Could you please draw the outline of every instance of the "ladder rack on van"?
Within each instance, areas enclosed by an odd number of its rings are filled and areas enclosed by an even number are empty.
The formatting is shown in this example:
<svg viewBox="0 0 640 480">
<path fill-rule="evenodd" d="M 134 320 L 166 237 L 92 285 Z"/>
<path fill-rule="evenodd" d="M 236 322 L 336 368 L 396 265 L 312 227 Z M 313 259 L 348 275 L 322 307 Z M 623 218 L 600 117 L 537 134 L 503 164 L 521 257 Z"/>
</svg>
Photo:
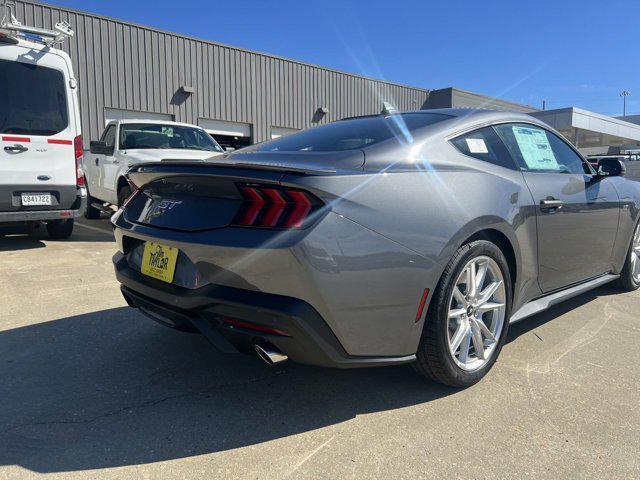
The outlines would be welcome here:
<svg viewBox="0 0 640 480">
<path fill-rule="evenodd" d="M 14 2 L 7 0 L 0 0 L 0 39 L 6 38 L 18 40 L 19 38 L 44 44 L 50 46 L 63 42 L 68 37 L 74 37 L 74 31 L 70 28 L 70 24 L 66 22 L 59 22 L 55 25 L 53 30 L 23 25 L 16 18 L 13 12 Z"/>
</svg>

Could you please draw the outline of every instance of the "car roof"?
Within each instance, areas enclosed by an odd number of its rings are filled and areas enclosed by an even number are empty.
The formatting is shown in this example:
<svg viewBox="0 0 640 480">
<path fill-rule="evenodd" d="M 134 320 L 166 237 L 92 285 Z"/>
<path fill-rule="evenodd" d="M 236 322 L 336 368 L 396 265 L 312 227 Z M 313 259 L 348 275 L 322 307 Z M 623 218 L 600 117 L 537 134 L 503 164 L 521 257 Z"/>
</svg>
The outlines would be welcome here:
<svg viewBox="0 0 640 480">
<path fill-rule="evenodd" d="M 396 112 L 388 114 L 369 115 L 358 117 L 351 117 L 344 120 L 348 120 L 362 118 L 372 118 L 378 116 L 383 116 L 413 114 L 439 114 L 449 116 L 457 129 L 463 129 L 469 126 L 473 126 L 481 124 L 499 122 L 520 122 L 531 123 L 549 128 L 547 124 L 530 115 L 524 113 L 485 109 L 459 108 L 443 108 L 439 109 L 426 109 Z M 430 126 L 432 130 L 438 129 L 439 124 Z"/>
</svg>

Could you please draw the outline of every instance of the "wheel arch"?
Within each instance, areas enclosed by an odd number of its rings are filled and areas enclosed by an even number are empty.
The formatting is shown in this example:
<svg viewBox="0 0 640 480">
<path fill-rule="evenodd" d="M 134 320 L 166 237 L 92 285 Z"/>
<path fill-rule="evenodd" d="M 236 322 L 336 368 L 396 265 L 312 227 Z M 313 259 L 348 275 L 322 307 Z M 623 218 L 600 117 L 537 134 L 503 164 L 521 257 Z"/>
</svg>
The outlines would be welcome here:
<svg viewBox="0 0 640 480">
<path fill-rule="evenodd" d="M 116 187 L 116 195 L 120 190 L 121 188 L 125 186 L 129 186 L 129 182 L 128 181 L 124 175 L 120 175 L 122 176 L 119 176 Z"/>
<path fill-rule="evenodd" d="M 481 230 L 472 235 L 463 242 L 462 245 L 478 240 L 484 240 L 489 241 L 497 246 L 505 256 L 509 270 L 510 280 L 512 288 L 512 292 L 515 291 L 515 287 L 518 276 L 518 265 L 519 263 L 514 249 L 508 237 L 500 231 L 492 228 Z"/>
<path fill-rule="evenodd" d="M 522 264 L 520 247 L 512 226 L 502 219 L 495 217 L 484 217 L 471 222 L 466 225 L 455 234 L 441 253 L 439 262 L 444 269 L 449 262 L 454 253 L 463 245 L 476 240 L 487 240 L 497 245 L 505 256 L 509 267 L 509 273 L 511 280 L 512 291 L 514 296 L 518 290 L 516 287 L 518 282 L 522 276 Z"/>
</svg>

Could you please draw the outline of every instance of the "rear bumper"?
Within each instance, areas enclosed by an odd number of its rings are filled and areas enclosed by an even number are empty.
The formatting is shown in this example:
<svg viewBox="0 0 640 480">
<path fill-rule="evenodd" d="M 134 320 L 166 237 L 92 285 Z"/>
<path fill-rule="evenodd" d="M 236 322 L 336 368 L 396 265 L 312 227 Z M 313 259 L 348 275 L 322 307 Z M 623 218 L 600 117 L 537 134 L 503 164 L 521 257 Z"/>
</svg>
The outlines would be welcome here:
<svg viewBox="0 0 640 480">
<path fill-rule="evenodd" d="M 0 223 L 18 223 L 36 221 L 40 221 L 63 220 L 77 217 L 83 214 L 86 208 L 87 197 L 85 188 L 78 188 L 76 194 L 76 198 L 72 205 L 66 209 L 35 210 L 26 210 L 0 211 Z"/>
<path fill-rule="evenodd" d="M 320 366 L 344 368 L 393 365 L 412 362 L 416 355 L 400 356 L 353 356 L 348 354 L 328 325 L 317 311 L 305 301 L 291 297 L 217 285 L 208 285 L 195 289 L 190 289 L 149 279 L 130 267 L 124 255 L 118 251 L 113 258 L 117 279 L 122 285 L 122 292 L 129 305 L 140 310 L 155 320 L 168 326 L 182 330 L 196 330 L 195 326 L 204 322 L 220 337 L 211 340 L 222 351 L 253 352 L 253 344 L 272 343 L 295 362 Z M 282 331 L 285 335 L 272 334 L 225 324 L 225 318 Z"/>
</svg>

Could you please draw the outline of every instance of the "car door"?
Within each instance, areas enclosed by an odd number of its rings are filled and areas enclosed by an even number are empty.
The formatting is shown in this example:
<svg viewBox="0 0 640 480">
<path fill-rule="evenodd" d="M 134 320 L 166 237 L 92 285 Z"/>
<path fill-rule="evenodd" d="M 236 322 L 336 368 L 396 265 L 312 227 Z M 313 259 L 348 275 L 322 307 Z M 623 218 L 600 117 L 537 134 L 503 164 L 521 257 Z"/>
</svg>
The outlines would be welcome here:
<svg viewBox="0 0 640 480">
<path fill-rule="evenodd" d="M 605 178 L 597 177 L 586 161 L 565 141 L 553 133 L 541 127 L 528 124 L 503 124 L 495 127 L 520 167 L 525 181 L 533 197 L 537 220 L 539 284 L 543 292 L 550 292 L 594 277 L 610 271 L 612 267 L 612 254 L 618 226 L 619 214 L 619 200 L 617 192 L 611 182 Z"/>
<path fill-rule="evenodd" d="M 91 196 L 103 201 L 107 201 L 107 195 L 104 189 L 104 167 L 107 155 L 100 153 L 94 153 L 92 152 L 84 163 L 86 170 L 87 181 L 89 190 Z M 99 140 L 103 142 L 110 148 L 114 148 L 116 135 L 116 125 L 113 123 L 107 125 Z"/>
<path fill-rule="evenodd" d="M 101 198 L 105 201 L 115 204 L 116 192 L 116 180 L 120 162 L 117 142 L 118 134 L 118 125 L 114 123 L 108 126 L 103 140 L 111 150 L 111 154 L 102 155 L 100 159 L 100 188 L 103 196 Z"/>
</svg>

